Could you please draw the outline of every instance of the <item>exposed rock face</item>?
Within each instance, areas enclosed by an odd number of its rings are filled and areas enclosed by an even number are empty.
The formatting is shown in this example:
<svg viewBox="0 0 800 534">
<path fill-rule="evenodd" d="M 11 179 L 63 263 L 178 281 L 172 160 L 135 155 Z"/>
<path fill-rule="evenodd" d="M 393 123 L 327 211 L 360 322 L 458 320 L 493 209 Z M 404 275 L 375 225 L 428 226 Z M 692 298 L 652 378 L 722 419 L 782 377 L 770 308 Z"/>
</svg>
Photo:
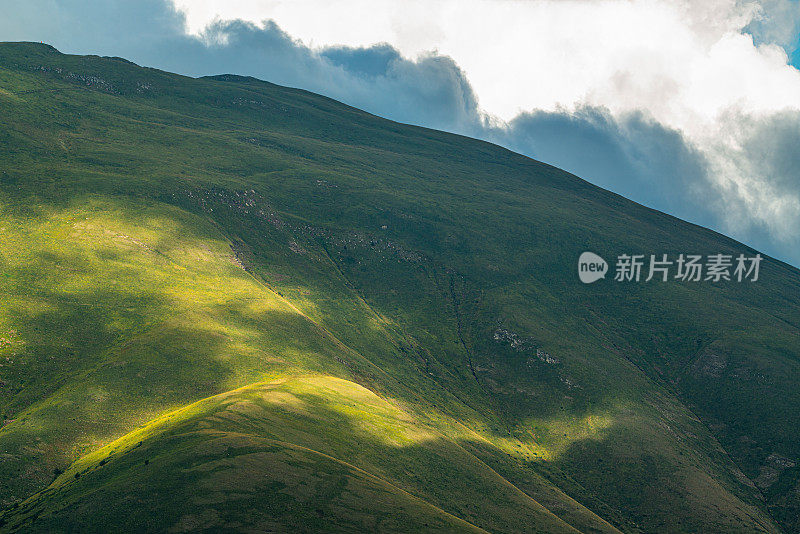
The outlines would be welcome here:
<svg viewBox="0 0 800 534">
<path fill-rule="evenodd" d="M 728 366 L 728 357 L 719 351 L 709 348 L 705 348 L 698 356 L 692 366 L 693 374 L 698 377 L 720 378 L 725 370 Z"/>
<path fill-rule="evenodd" d="M 790 459 L 773 452 L 766 460 L 765 464 L 761 466 L 759 475 L 754 481 L 757 486 L 762 489 L 766 489 L 773 485 L 780 477 L 784 470 L 796 467 L 796 462 Z"/>
<path fill-rule="evenodd" d="M 500 344 L 505 344 L 517 352 L 525 352 L 538 359 L 538 360 L 547 364 L 554 365 L 560 363 L 559 359 L 551 355 L 536 345 L 535 341 L 530 338 L 524 338 L 513 332 L 503 328 L 499 328 L 494 331 L 493 339 Z"/>
</svg>

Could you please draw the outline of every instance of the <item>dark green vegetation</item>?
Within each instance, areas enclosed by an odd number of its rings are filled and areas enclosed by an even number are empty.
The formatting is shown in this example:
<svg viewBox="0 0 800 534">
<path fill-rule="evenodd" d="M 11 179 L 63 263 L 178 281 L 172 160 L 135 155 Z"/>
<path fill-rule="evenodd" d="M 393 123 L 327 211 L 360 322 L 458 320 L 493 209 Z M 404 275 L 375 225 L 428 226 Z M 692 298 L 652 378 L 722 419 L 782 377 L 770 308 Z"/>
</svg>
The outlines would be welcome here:
<svg viewBox="0 0 800 534">
<path fill-rule="evenodd" d="M 480 141 L 389 122 L 310 93 L 233 76 L 193 79 L 142 68 L 117 58 L 65 56 L 42 44 L 1 44 L 0 49 L 0 504 L 0 531 L 121 530 L 441 530 L 631 532 L 800 531 L 800 271 L 767 258 L 757 283 L 579 283 L 576 260 L 585 249 L 611 259 L 622 253 L 753 253 L 738 242 L 627 201 L 564 172 Z"/>
</svg>

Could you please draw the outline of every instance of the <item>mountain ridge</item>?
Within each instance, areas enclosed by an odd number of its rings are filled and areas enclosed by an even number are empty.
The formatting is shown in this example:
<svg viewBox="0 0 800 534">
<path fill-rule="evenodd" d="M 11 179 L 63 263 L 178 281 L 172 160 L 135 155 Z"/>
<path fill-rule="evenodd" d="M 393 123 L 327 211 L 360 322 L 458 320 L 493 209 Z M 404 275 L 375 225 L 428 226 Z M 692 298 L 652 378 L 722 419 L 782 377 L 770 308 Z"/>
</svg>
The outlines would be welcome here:
<svg viewBox="0 0 800 534">
<path fill-rule="evenodd" d="M 0 212 L 6 240 L 1 251 L 5 310 L 0 329 L 9 338 L 0 401 L 6 423 L 0 430 L 2 477 L 36 473 L 0 497 L 9 507 L 49 484 L 48 470 L 61 469 L 169 410 L 258 382 L 273 372 L 318 373 L 359 384 L 412 414 L 420 428 L 440 432 L 563 522 L 586 532 L 610 524 L 623 531 L 762 530 L 796 529 L 796 467 L 786 467 L 800 457 L 791 423 L 800 403 L 796 395 L 800 277 L 793 267 L 766 256 L 760 281 L 753 284 L 580 285 L 574 271 L 579 252 L 590 249 L 607 258 L 623 252 L 753 252 L 734 240 L 633 203 L 554 168 L 481 141 L 387 121 L 310 93 L 266 83 L 185 78 L 102 58 L 41 54 L 36 44 L 0 46 L 0 119 L 4 123 Z M 446 512 L 487 530 L 514 531 L 528 527 L 523 510 L 494 509 L 472 519 L 462 490 L 443 495 L 453 464 L 438 478 L 416 486 L 420 471 L 393 474 L 396 486 L 413 495 L 432 493 Z M 59 506 L 52 490 L 30 500 L 49 514 Z M 24 516 L 19 507 L 2 515 L 10 525 Z M 76 482 L 93 485 L 95 475 L 82 475 Z M 354 419 L 370 428 L 369 411 Z"/>
</svg>

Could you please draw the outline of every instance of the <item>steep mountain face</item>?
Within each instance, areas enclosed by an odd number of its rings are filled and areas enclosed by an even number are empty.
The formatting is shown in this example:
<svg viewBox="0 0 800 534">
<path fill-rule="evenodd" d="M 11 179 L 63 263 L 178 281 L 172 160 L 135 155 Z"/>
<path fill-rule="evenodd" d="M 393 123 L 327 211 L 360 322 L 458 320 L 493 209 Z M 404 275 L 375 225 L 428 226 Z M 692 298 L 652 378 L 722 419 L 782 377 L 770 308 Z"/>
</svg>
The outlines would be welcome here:
<svg viewBox="0 0 800 534">
<path fill-rule="evenodd" d="M 547 165 L 476 140 L 386 121 L 318 95 L 233 75 L 194 79 L 143 68 L 121 59 L 62 55 L 44 44 L 0 43 L 0 505 L 0 530 L 330 530 L 547 532 L 800 531 L 800 271 L 765 257 L 757 282 L 579 282 L 576 259 L 588 249 L 611 261 L 621 254 L 756 254 L 738 242 L 628 201 Z"/>
</svg>

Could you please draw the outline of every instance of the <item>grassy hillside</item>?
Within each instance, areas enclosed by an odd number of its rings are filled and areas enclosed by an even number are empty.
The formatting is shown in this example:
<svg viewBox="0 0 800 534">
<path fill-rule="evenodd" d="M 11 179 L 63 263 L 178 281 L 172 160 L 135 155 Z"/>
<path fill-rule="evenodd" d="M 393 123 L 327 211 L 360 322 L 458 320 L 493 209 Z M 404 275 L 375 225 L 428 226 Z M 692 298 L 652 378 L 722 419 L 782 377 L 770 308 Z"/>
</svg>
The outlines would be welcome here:
<svg viewBox="0 0 800 534">
<path fill-rule="evenodd" d="M 193 79 L 138 67 L 121 59 L 62 55 L 44 44 L 0 44 L 0 452 L 0 529 L 189 529 L 394 530 L 585 531 L 799 531 L 800 430 L 800 272 L 767 258 L 757 283 L 579 283 L 574 266 L 584 249 L 603 255 L 754 252 L 735 241 L 630 202 L 553 168 L 480 141 L 385 121 L 318 95 L 234 76 Z M 127 513 L 111 516 L 103 511 L 109 501 Z"/>
<path fill-rule="evenodd" d="M 467 497 L 460 514 L 470 517 L 480 514 L 497 520 L 490 528 L 509 528 L 503 517 L 525 518 L 534 529 L 544 532 L 576 532 L 450 440 L 418 427 L 410 416 L 358 385 L 339 379 L 312 376 L 278 379 L 225 393 L 173 412 L 79 460 L 43 494 L 26 504 L 15 516 L 29 522 L 36 516 L 36 528 L 52 530 L 183 530 L 241 528 L 289 531 L 371 531 L 380 530 L 483 531 L 427 503 L 440 501 L 442 491 L 452 492 Z M 407 469 L 419 474 L 414 488 L 427 502 L 398 487 Z M 172 506 L 171 493 L 185 494 L 187 503 L 180 507 Z M 110 515 L 102 513 L 110 506 L 119 512 Z M 404 466 L 393 460 L 398 454 L 404 457 Z"/>
</svg>

